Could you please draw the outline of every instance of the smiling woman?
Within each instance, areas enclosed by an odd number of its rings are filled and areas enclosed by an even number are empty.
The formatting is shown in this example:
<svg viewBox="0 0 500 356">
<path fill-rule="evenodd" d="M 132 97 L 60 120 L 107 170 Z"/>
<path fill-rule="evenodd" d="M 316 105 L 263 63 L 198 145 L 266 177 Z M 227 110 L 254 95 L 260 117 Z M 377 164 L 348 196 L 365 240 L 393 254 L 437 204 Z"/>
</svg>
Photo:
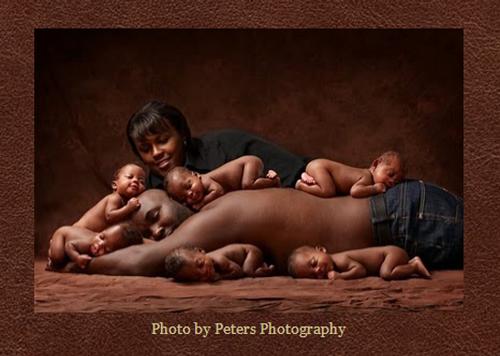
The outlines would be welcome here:
<svg viewBox="0 0 500 356">
<path fill-rule="evenodd" d="M 163 181 L 168 171 L 177 166 L 185 166 L 189 169 L 201 173 L 206 173 L 230 161 L 245 155 L 254 155 L 263 160 L 265 172 L 271 169 L 277 172 L 284 187 L 293 187 L 307 163 L 308 159 L 297 156 L 257 136 L 238 130 L 223 130 L 211 132 L 198 138 L 192 138 L 188 124 L 184 116 L 177 108 L 159 101 L 152 101 L 147 104 L 130 118 L 127 127 L 127 136 L 133 151 L 149 167 L 150 173 L 147 182 L 147 188 L 163 188 Z"/>
</svg>

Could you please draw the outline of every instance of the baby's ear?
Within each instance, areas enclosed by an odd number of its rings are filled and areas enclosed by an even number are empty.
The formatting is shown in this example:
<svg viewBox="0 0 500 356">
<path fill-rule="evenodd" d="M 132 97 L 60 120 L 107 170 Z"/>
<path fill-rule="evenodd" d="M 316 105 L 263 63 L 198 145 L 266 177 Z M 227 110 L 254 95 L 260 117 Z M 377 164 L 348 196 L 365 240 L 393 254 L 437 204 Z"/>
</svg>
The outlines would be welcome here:
<svg viewBox="0 0 500 356">
<path fill-rule="evenodd" d="M 370 168 L 376 168 L 380 162 L 380 158 L 378 158 L 374 160 L 371 164 Z"/>
<path fill-rule="evenodd" d="M 117 187 L 116 181 L 112 181 L 112 182 L 111 186 L 113 191 L 116 191 Z"/>
<path fill-rule="evenodd" d="M 317 245 L 315 248 L 315 249 L 324 253 L 326 253 L 326 248 L 323 246 Z"/>
</svg>

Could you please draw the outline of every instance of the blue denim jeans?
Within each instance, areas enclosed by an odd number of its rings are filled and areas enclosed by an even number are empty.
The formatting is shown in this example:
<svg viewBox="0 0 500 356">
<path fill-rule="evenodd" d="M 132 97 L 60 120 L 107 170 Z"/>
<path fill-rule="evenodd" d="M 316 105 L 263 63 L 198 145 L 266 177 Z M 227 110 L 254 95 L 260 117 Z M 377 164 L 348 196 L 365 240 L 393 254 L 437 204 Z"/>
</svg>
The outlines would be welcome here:
<svg viewBox="0 0 500 356">
<path fill-rule="evenodd" d="M 370 202 L 375 241 L 376 245 L 395 245 L 405 249 L 410 257 L 419 256 L 428 268 L 434 269 L 445 268 L 463 268 L 463 200 L 440 187 L 420 181 L 412 180 L 407 180 L 389 189 L 385 193 L 371 197 Z"/>
</svg>

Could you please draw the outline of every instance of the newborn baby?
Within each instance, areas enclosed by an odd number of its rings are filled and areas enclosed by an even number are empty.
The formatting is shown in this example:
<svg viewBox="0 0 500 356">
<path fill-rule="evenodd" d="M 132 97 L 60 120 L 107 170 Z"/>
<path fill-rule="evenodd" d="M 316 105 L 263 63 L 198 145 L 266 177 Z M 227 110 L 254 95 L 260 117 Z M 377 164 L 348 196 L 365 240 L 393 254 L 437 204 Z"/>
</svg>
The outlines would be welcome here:
<svg viewBox="0 0 500 356">
<path fill-rule="evenodd" d="M 402 249 L 396 246 L 383 246 L 352 250 L 329 255 L 324 247 L 318 246 L 314 248 L 310 246 L 302 246 L 293 251 L 288 260 L 288 270 L 290 275 L 295 278 L 336 279 L 353 279 L 360 278 L 371 275 L 379 276 L 387 280 L 407 278 L 414 274 L 422 276 L 426 278 L 430 278 L 430 274 L 419 257 L 415 257 L 409 260 L 407 253 Z"/>
<path fill-rule="evenodd" d="M 139 166 L 135 164 L 127 164 L 120 168 L 115 172 L 111 186 L 114 192 L 106 196 L 84 214 L 74 225 L 75 226 L 98 232 L 103 230 L 108 227 L 125 219 L 134 211 L 138 209 L 140 205 L 136 197 L 145 190 L 145 171 Z"/>
<path fill-rule="evenodd" d="M 280 179 L 275 171 L 269 170 L 264 178 L 262 177 L 263 169 L 263 164 L 261 159 L 255 156 L 243 156 L 239 158 L 229 162 L 206 174 L 200 174 L 189 170 L 183 167 L 176 167 L 169 171 L 165 177 L 164 186 L 168 194 L 175 200 L 198 210 L 205 205 L 228 192 L 243 189 L 257 189 L 280 186 Z"/>
<path fill-rule="evenodd" d="M 166 256 L 165 261 L 165 267 L 166 277 L 171 277 L 178 281 L 200 281 L 204 282 L 215 281 L 219 279 L 233 279 L 245 277 L 263 277 L 271 275 L 274 270 L 274 265 L 268 266 L 263 260 L 262 251 L 254 245 L 242 244 L 231 244 L 219 249 L 206 253 L 201 249 L 193 247 L 184 247 L 176 249 Z"/>
<path fill-rule="evenodd" d="M 143 240 L 140 232 L 125 225 L 114 225 L 99 233 L 94 232 L 87 229 L 74 226 L 65 226 L 60 228 L 55 232 L 50 241 L 48 269 L 57 268 L 62 266 L 70 260 L 76 263 L 81 269 L 85 268 L 90 260 L 94 257 L 100 256 L 135 244 L 141 244 Z"/>
<path fill-rule="evenodd" d="M 340 195 L 350 195 L 356 198 L 361 198 L 385 192 L 387 188 L 394 186 L 404 178 L 405 169 L 399 153 L 394 151 L 388 151 L 373 161 L 370 167 L 365 169 L 353 167 L 337 162 L 325 159 L 317 159 L 310 162 L 306 167 L 306 171 L 297 182 L 295 188 L 314 195 L 325 198 Z"/>
</svg>

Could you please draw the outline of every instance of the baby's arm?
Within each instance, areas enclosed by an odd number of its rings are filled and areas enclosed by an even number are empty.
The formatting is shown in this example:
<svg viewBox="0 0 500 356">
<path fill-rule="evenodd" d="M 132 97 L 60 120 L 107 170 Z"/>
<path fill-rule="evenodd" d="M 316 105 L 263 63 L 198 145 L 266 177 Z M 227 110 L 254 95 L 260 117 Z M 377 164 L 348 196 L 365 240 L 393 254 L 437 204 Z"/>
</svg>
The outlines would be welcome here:
<svg viewBox="0 0 500 356">
<path fill-rule="evenodd" d="M 202 175 L 202 181 L 203 185 L 207 194 L 203 197 L 202 201 L 192 206 L 194 209 L 199 210 L 205 205 L 216 199 L 221 196 L 225 193 L 223 187 L 216 181 L 207 175 Z"/>
<path fill-rule="evenodd" d="M 126 219 L 133 211 L 137 210 L 140 206 L 138 199 L 134 197 L 128 200 L 126 204 L 122 206 L 122 200 L 121 196 L 117 193 L 113 193 L 108 197 L 105 208 L 105 219 L 108 224 L 113 224 L 121 221 Z"/>
<path fill-rule="evenodd" d="M 329 278 L 340 279 L 355 279 L 364 277 L 367 275 L 367 271 L 364 265 L 357 261 L 353 259 L 345 253 L 341 253 L 332 255 L 332 259 L 339 272 L 335 272 L 334 274 L 329 274 Z"/>
<path fill-rule="evenodd" d="M 221 278 L 226 279 L 235 279 L 239 278 L 244 277 L 244 273 L 242 269 L 239 265 L 222 254 L 217 254 L 212 257 L 217 268 L 220 273 Z"/>
<path fill-rule="evenodd" d="M 69 241 L 65 244 L 65 251 L 68 257 L 78 265 L 82 270 L 86 267 L 91 258 L 86 252 L 88 252 L 90 248 L 90 243 L 84 240 L 75 240 Z"/>
<path fill-rule="evenodd" d="M 350 191 L 350 195 L 355 198 L 362 198 L 367 197 L 381 193 L 385 192 L 386 188 L 383 183 L 379 183 L 373 184 L 372 180 L 371 175 L 364 175 L 351 187 Z"/>
<path fill-rule="evenodd" d="M 266 176 L 267 177 L 262 177 L 263 170 L 264 166 L 262 161 L 259 157 L 250 155 L 241 157 L 234 162 L 238 162 L 238 166 L 234 165 L 234 170 L 233 175 L 241 175 L 241 189 L 245 190 L 254 189 L 260 189 L 272 187 L 280 187 L 280 179 L 276 172 L 270 170 Z"/>
<path fill-rule="evenodd" d="M 246 256 L 244 261 L 242 265 L 243 271 L 247 276 L 256 277 L 263 277 L 272 274 L 274 267 L 273 265 L 269 266 L 263 261 L 262 251 L 254 245 L 242 245 L 246 252 Z"/>
</svg>

